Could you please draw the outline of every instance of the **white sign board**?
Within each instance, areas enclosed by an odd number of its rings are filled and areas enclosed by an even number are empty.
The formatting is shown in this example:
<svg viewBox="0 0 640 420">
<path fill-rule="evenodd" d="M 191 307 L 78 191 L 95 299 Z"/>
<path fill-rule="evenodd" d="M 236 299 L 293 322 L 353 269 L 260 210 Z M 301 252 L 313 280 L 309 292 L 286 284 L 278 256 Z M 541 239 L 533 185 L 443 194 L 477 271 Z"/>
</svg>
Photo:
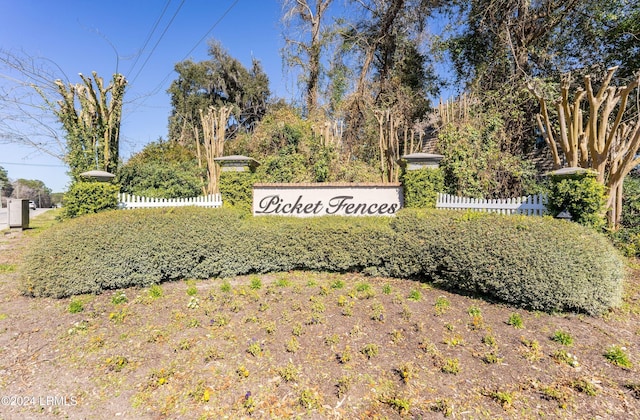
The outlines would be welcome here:
<svg viewBox="0 0 640 420">
<path fill-rule="evenodd" d="M 402 207 L 403 201 L 402 187 L 399 183 L 385 184 L 349 184 L 316 183 L 312 184 L 255 184 L 253 190 L 253 215 L 267 215 L 308 217 L 328 215 L 359 216 L 388 216 L 393 215 Z"/>
</svg>

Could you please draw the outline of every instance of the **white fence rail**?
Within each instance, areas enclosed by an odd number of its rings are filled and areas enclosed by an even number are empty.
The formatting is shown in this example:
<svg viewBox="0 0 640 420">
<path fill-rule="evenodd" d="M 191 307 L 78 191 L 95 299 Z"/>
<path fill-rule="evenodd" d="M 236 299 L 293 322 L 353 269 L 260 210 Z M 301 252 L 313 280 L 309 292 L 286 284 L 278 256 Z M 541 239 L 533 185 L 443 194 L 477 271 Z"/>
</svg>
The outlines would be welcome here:
<svg viewBox="0 0 640 420">
<path fill-rule="evenodd" d="M 462 197 L 439 193 L 436 204 L 436 208 L 449 209 L 466 209 L 504 214 L 521 214 L 542 216 L 546 210 L 546 196 L 542 195 L 504 199 L 478 199 Z"/>
<path fill-rule="evenodd" d="M 220 207 L 222 204 L 222 200 L 220 194 L 214 194 L 198 197 L 169 199 L 144 197 L 121 193 L 118 195 L 119 207 L 124 209 L 147 208 L 172 207 L 193 206 L 212 208 Z"/>
</svg>

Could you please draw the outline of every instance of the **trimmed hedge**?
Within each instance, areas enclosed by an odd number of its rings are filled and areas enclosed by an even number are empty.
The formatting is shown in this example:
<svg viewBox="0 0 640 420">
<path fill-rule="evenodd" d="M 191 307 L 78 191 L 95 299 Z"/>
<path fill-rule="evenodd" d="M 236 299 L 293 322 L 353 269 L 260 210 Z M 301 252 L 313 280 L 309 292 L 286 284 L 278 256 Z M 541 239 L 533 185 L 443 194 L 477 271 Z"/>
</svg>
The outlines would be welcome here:
<svg viewBox="0 0 640 420">
<path fill-rule="evenodd" d="M 403 210 L 394 218 L 356 218 L 329 216 L 318 218 L 253 217 L 231 209 L 180 208 L 107 212 L 75 219 L 51 228 L 33 239 L 27 252 L 22 273 L 22 292 L 29 295 L 61 297 L 188 278 L 226 277 L 242 274 L 301 269 L 344 272 L 360 271 L 368 274 L 432 280 L 446 288 L 485 295 L 515 305 L 543 311 L 569 310 L 597 314 L 620 304 L 623 278 L 623 264 L 615 250 L 604 236 L 576 224 L 547 218 L 438 211 Z"/>
</svg>

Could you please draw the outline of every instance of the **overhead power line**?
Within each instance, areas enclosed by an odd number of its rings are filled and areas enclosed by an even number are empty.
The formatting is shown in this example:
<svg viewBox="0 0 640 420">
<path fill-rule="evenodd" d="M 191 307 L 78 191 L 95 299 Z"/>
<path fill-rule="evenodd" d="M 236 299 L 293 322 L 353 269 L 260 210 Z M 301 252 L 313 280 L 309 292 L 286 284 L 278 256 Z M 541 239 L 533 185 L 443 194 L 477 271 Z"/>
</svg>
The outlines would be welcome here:
<svg viewBox="0 0 640 420">
<path fill-rule="evenodd" d="M 44 167 L 66 167 L 66 165 L 48 164 L 44 164 L 26 163 L 6 162 L 0 162 L 0 165 L 12 165 L 23 166 Z"/>
<path fill-rule="evenodd" d="M 154 45 L 151 51 L 142 65 L 132 80 L 131 84 L 133 84 L 144 68 L 155 51 L 160 42 L 166 33 L 176 17 L 178 13 L 184 4 L 186 0 L 182 0 L 180 4 L 176 10 L 168 23 L 161 34 L 159 38 Z"/>
<path fill-rule="evenodd" d="M 129 71 L 130 74 L 134 69 L 145 50 L 151 38 L 155 32 L 167 9 L 171 2 L 171 0 L 167 0 L 167 1 L 160 15 L 155 22 L 146 39 L 144 43 L 134 61 Z"/>
</svg>

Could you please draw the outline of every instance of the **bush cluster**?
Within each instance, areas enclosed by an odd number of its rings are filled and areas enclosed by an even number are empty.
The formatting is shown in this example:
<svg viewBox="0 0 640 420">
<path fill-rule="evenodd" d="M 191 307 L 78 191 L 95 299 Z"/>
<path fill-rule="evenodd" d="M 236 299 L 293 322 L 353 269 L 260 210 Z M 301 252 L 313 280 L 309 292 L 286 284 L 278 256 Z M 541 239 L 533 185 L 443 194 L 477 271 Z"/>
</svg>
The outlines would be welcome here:
<svg viewBox="0 0 640 420">
<path fill-rule="evenodd" d="M 60 297 L 133 286 L 142 286 L 186 278 L 230 277 L 235 275 L 300 269 L 345 272 L 358 271 L 373 275 L 432 280 L 449 289 L 477 293 L 519 306 L 545 311 L 572 310 L 596 314 L 620 303 L 623 273 L 621 260 L 605 237 L 580 225 L 547 218 L 403 209 L 396 217 L 384 218 L 325 217 L 306 219 L 279 217 L 253 217 L 231 209 L 179 208 L 105 212 L 72 220 L 49 229 L 33 240 L 27 253 L 22 273 L 22 291 L 27 295 Z"/>
<path fill-rule="evenodd" d="M 97 213 L 104 210 L 115 209 L 118 204 L 118 197 L 119 187 L 115 185 L 105 182 L 75 182 L 64 195 L 63 200 L 63 208 L 62 218 L 71 218 L 87 214 Z"/>
<path fill-rule="evenodd" d="M 407 171 L 402 174 L 402 179 L 404 198 L 404 206 L 408 208 L 435 208 L 437 200 L 438 193 L 444 191 L 444 176 L 441 170 L 436 168 L 432 169 L 426 168 L 424 169 Z"/>
<path fill-rule="evenodd" d="M 554 217 L 565 210 L 571 214 L 572 220 L 580 224 L 597 229 L 602 229 L 605 225 L 605 214 L 606 192 L 604 185 L 598 182 L 596 178 L 596 173 L 592 171 L 588 171 L 570 176 L 550 176 L 550 181 L 548 185 L 549 190 L 548 194 L 547 209 Z"/>
</svg>

